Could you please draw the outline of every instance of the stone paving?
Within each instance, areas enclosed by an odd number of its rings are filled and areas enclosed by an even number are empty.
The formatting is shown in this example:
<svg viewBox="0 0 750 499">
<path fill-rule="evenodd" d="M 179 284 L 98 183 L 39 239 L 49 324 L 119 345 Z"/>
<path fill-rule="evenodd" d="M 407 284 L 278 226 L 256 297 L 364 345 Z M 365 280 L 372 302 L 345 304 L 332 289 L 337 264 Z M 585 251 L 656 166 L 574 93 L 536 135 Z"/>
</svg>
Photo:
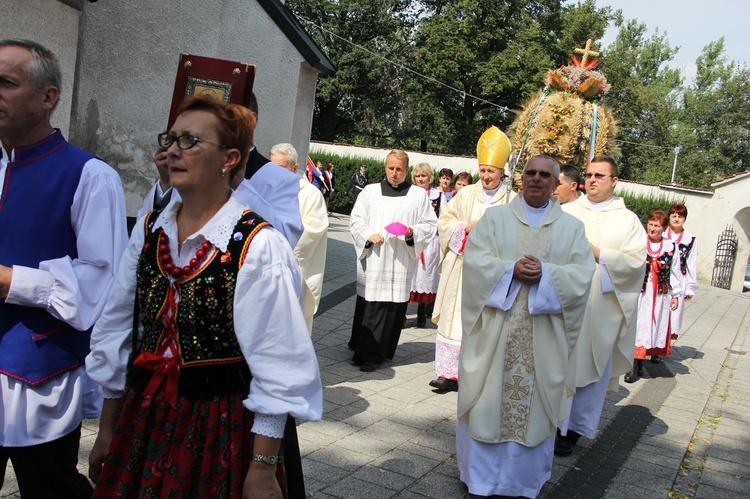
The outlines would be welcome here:
<svg viewBox="0 0 750 499">
<path fill-rule="evenodd" d="M 750 328 L 750 296 L 712 288 L 704 282 L 686 309 L 683 333 L 673 346 L 673 356 L 659 364 L 646 363 L 647 374 L 635 384 L 621 384 L 617 393 L 608 393 L 596 442 L 582 438 L 571 457 L 555 459 L 551 480 L 544 487 L 539 497 L 671 498 L 750 497 L 750 360 L 745 339 Z M 321 422 L 300 424 L 298 428 L 308 497 L 320 498 L 464 498 L 467 489 L 460 481 L 455 459 L 456 393 L 434 394 L 427 383 L 434 378 L 434 353 L 435 327 L 415 328 L 416 309 L 410 305 L 407 323 L 393 361 L 374 373 L 365 373 L 350 364 L 351 352 L 347 347 L 355 301 L 355 259 L 345 215 L 330 216 L 327 268 L 321 305 L 314 322 L 313 341 L 317 352 L 324 386 L 324 417 Z M 79 469 L 86 470 L 87 457 L 96 435 L 97 421 L 84 422 Z M 0 497 L 20 497 L 10 465 Z"/>
</svg>

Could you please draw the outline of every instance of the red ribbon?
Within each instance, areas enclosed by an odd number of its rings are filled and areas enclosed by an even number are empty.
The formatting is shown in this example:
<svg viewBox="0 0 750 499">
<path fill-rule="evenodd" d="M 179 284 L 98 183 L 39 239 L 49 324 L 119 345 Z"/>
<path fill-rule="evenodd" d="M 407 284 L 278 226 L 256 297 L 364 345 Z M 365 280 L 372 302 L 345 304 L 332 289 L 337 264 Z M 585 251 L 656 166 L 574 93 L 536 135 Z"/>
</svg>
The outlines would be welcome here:
<svg viewBox="0 0 750 499">
<path fill-rule="evenodd" d="M 179 375 L 179 360 L 174 356 L 165 358 L 164 354 L 169 347 L 175 345 L 174 323 L 173 316 L 176 310 L 175 295 L 176 288 L 171 285 L 167 298 L 167 312 L 163 316 L 166 328 L 166 334 L 162 344 L 155 353 L 144 351 L 135 359 L 134 366 L 144 369 L 155 371 L 142 394 L 147 395 L 154 394 L 161 385 L 166 377 L 165 395 L 169 404 L 173 409 L 176 407 Z"/>
<path fill-rule="evenodd" d="M 655 258 L 652 258 L 649 264 L 649 271 L 653 286 L 652 307 L 652 320 L 655 325 L 656 323 L 655 311 L 656 307 L 656 298 L 658 293 L 659 281 L 659 273 L 663 266 L 663 263 Z"/>
<path fill-rule="evenodd" d="M 155 371 L 151 379 L 143 392 L 144 395 L 150 395 L 155 393 L 162 383 L 162 381 L 166 378 L 165 394 L 167 401 L 172 408 L 175 408 L 177 400 L 179 372 L 179 363 L 177 358 L 173 357 L 165 357 L 150 352 L 144 351 L 138 356 L 134 362 L 134 366 L 141 368 Z"/>
<path fill-rule="evenodd" d="M 459 251 L 461 255 L 462 254 L 463 254 L 465 249 L 466 243 L 468 239 L 468 233 L 465 233 L 461 246 Z"/>
</svg>

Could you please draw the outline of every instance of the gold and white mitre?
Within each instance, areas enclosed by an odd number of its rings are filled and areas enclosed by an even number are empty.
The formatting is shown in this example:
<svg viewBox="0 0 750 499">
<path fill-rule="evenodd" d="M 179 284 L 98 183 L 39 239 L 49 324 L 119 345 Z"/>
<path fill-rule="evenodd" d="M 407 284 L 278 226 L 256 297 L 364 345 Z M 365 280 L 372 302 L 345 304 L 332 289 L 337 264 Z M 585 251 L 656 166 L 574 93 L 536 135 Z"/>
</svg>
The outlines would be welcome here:
<svg viewBox="0 0 750 499">
<path fill-rule="evenodd" d="M 477 149 L 478 165 L 488 165 L 500 169 L 504 168 L 509 158 L 511 150 L 511 142 L 505 133 L 494 125 L 483 133 L 478 142 Z"/>
</svg>

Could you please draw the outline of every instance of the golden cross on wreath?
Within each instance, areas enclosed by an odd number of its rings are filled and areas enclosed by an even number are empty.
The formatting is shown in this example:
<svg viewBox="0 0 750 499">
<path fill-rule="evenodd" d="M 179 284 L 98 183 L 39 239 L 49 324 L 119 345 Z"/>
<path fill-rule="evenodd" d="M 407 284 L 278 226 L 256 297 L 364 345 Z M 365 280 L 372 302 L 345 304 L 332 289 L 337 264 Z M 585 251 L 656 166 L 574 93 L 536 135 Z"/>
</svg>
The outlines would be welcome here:
<svg viewBox="0 0 750 499">
<path fill-rule="evenodd" d="M 590 55 L 594 57 L 598 57 L 600 55 L 599 52 L 591 50 L 591 46 L 593 41 L 592 39 L 588 39 L 584 49 L 578 48 L 574 48 L 574 52 L 578 54 L 582 54 L 583 56 L 581 63 L 581 66 L 585 66 L 588 60 Z"/>
</svg>

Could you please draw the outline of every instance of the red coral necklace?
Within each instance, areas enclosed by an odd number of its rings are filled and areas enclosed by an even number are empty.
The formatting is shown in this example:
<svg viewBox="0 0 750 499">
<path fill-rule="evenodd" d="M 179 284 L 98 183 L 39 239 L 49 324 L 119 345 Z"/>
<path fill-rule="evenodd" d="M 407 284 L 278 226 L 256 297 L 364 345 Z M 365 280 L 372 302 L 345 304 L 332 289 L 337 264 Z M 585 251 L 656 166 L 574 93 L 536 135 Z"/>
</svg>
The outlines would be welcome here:
<svg viewBox="0 0 750 499">
<path fill-rule="evenodd" d="M 173 263 L 171 252 L 169 245 L 169 238 L 162 229 L 159 239 L 158 254 L 159 252 L 159 259 L 165 271 L 176 279 L 189 276 L 199 267 L 209 251 L 214 246 L 209 241 L 204 241 L 196 252 L 195 257 L 190 260 L 189 264 L 183 267 L 179 267 Z"/>
</svg>

